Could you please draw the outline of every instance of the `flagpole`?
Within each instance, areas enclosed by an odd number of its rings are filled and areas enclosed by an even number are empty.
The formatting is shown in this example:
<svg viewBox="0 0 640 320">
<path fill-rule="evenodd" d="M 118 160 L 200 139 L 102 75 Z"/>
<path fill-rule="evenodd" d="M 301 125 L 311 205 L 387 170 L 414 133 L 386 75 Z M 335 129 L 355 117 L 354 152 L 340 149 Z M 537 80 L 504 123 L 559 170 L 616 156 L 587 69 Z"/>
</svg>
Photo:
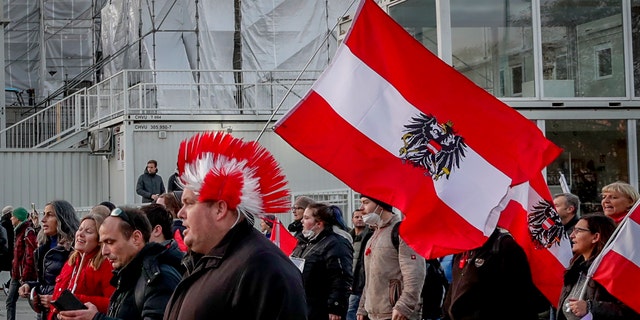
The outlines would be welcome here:
<svg viewBox="0 0 640 320">
<path fill-rule="evenodd" d="M 587 273 L 587 281 L 585 281 L 584 285 L 580 292 L 580 300 L 584 297 L 589 280 L 592 279 L 596 269 L 597 269 L 605 255 L 610 249 L 609 247 L 612 242 L 617 238 L 621 229 L 628 221 L 629 216 L 633 213 L 640 204 L 640 201 L 636 201 L 636 202 L 616 228 L 613 233 L 604 246 L 603 249 L 594 260 L 589 269 Z"/>
<path fill-rule="evenodd" d="M 273 120 L 276 114 L 282 106 L 284 102 L 291 92 L 304 73 L 308 68 L 312 61 L 326 42 L 338 26 L 341 20 L 338 20 L 331 30 L 327 34 L 312 55 L 308 60 L 303 68 L 294 80 L 272 113 L 257 137 L 255 141 L 258 142 L 262 136 L 266 131 L 269 125 Z M 343 18 L 357 0 L 352 0 L 351 4 L 348 7 L 342 15 Z"/>
</svg>

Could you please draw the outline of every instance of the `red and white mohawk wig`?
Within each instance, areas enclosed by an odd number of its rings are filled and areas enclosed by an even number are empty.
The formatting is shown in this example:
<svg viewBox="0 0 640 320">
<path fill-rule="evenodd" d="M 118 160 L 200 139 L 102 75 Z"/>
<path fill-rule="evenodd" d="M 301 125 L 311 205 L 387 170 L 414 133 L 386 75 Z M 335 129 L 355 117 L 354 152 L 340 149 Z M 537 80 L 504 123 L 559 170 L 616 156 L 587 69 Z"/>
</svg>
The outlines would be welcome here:
<svg viewBox="0 0 640 320">
<path fill-rule="evenodd" d="M 180 180 L 184 187 L 194 191 L 198 196 L 198 202 L 216 201 L 224 200 L 230 209 L 234 209 L 243 214 L 252 222 L 254 214 L 260 216 L 269 213 L 283 213 L 289 211 L 290 203 L 289 192 L 284 174 L 273 156 L 263 147 L 256 142 L 245 142 L 228 134 L 220 132 L 198 133 L 187 140 L 181 142 L 178 157 L 178 173 Z"/>
</svg>

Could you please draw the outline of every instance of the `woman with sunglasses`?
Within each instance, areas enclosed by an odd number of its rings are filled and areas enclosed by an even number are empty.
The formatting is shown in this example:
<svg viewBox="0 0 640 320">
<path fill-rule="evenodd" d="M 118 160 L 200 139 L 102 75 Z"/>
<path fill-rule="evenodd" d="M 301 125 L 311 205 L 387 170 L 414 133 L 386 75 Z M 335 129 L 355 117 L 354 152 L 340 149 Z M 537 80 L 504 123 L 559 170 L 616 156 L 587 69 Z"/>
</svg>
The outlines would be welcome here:
<svg viewBox="0 0 640 320">
<path fill-rule="evenodd" d="M 599 214 L 592 214 L 581 217 L 570 236 L 573 243 L 572 249 L 574 253 L 570 266 L 565 273 L 564 280 L 564 286 L 560 297 L 557 320 L 569 320 L 580 319 L 590 312 L 594 319 L 637 319 L 638 315 L 607 292 L 605 288 L 593 280 L 587 277 L 588 270 L 596 257 L 602 250 L 616 228 L 614 221 L 609 217 Z M 584 289 L 584 294 L 580 294 Z"/>
<path fill-rule="evenodd" d="M 74 250 L 65 264 L 56 280 L 56 284 L 52 297 L 52 301 L 56 300 L 64 290 L 68 290 L 76 296 L 83 303 L 90 302 L 97 306 L 98 310 L 103 313 L 107 312 L 110 297 L 115 289 L 110 283 L 113 269 L 106 257 L 101 254 L 100 240 L 98 231 L 105 217 L 99 214 L 90 214 L 82 218 L 78 231 L 76 232 Z M 58 311 L 51 304 L 49 319 L 56 319 Z"/>
<path fill-rule="evenodd" d="M 44 215 L 41 221 L 42 228 L 38 235 L 39 248 L 35 251 L 36 268 L 38 276 L 38 282 L 28 282 L 22 285 L 19 289 L 20 295 L 28 298 L 33 288 L 36 288 L 33 296 L 36 301 L 32 301 L 35 311 L 40 313 L 42 319 L 47 319 L 52 295 L 56 283 L 56 279 L 68 258 L 71 252 L 75 234 L 80 224 L 74 207 L 68 202 L 64 200 L 56 200 L 49 203 L 45 206 Z"/>
</svg>

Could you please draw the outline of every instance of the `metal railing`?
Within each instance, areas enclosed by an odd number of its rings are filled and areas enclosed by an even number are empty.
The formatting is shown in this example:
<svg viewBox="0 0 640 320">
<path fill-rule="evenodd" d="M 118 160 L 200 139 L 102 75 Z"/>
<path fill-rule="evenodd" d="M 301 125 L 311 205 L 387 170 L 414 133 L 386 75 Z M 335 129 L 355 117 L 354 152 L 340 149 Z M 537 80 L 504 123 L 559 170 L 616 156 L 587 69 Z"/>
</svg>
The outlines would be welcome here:
<svg viewBox="0 0 640 320">
<path fill-rule="evenodd" d="M 6 148 L 40 148 L 47 147 L 75 133 L 124 115 L 148 114 L 197 115 L 271 115 L 287 92 L 291 91 L 278 110 L 278 114 L 283 114 L 292 107 L 304 96 L 321 73 L 319 70 L 305 71 L 296 83 L 295 80 L 301 72 L 293 70 L 283 71 L 279 70 L 265 71 L 229 70 L 221 71 L 182 70 L 124 70 L 99 83 L 81 90 L 22 120 L 0 131 L 0 138 L 6 138 Z M 235 76 L 242 72 L 243 83 L 234 83 Z"/>
</svg>

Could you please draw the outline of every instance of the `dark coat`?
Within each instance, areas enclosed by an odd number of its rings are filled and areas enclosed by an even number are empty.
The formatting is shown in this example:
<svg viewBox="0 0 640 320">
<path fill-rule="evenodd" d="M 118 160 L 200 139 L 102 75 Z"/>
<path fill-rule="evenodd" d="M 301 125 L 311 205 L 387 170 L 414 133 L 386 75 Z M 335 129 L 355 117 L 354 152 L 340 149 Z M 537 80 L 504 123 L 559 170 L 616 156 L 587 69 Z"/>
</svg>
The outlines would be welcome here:
<svg viewBox="0 0 640 320">
<path fill-rule="evenodd" d="M 308 309 L 308 319 L 328 319 L 330 313 L 345 318 L 348 307 L 348 300 L 353 279 L 352 268 L 353 252 L 349 242 L 335 233 L 330 228 L 326 228 L 316 237 L 310 241 L 302 236 L 298 237 L 298 243 L 291 256 L 304 259 L 303 279 Z"/>
<path fill-rule="evenodd" d="M 0 255 L 0 271 L 7 271 L 11 270 L 12 266 L 13 257 L 14 249 L 14 241 L 15 237 L 14 228 L 11 221 L 11 213 L 7 213 L 0 218 L 0 223 L 4 228 L 6 232 L 6 237 L 8 250 L 5 255 Z"/>
<path fill-rule="evenodd" d="M 289 224 L 288 227 L 288 231 L 292 232 L 295 238 L 300 236 L 303 229 L 303 228 L 301 220 L 295 220 Z"/>
<path fill-rule="evenodd" d="M 355 228 L 350 233 L 353 239 L 354 245 L 354 259 L 355 263 L 353 263 L 353 275 L 352 294 L 357 295 L 361 295 L 363 291 L 365 283 L 366 278 L 364 268 L 364 255 L 368 240 L 370 239 L 373 233 L 371 229 L 367 225 L 364 230 L 358 235 L 355 234 Z M 356 242 L 360 242 L 360 249 L 357 253 L 355 250 L 356 246 Z"/>
<path fill-rule="evenodd" d="M 639 319 L 640 316 L 633 311 L 617 299 L 607 292 L 605 288 L 592 279 L 589 279 L 586 290 L 584 300 L 591 300 L 591 311 L 594 319 L 624 319 L 626 320 Z M 581 256 L 575 260 L 567 270 L 565 274 L 564 285 L 560 297 L 557 316 L 557 320 L 566 320 L 567 318 L 563 312 L 565 301 L 575 285 L 578 281 L 580 273 L 586 274 L 594 259 L 586 260 Z"/>
<path fill-rule="evenodd" d="M 188 255 L 185 259 L 188 272 L 176 289 L 166 309 L 165 319 L 241 319 L 245 320 L 260 319 L 266 320 L 277 319 L 306 319 L 306 305 L 300 272 L 290 260 L 274 245 L 244 220 L 230 230 L 216 246 L 206 255 Z"/>
<path fill-rule="evenodd" d="M 173 291 L 179 282 L 181 277 L 180 273 L 170 265 L 175 265 L 175 257 L 166 254 L 166 248 L 158 243 L 148 243 L 127 265 L 120 269 L 115 271 L 110 283 L 117 288 L 110 298 L 108 314 L 98 313 L 93 320 L 113 319 L 113 318 L 130 320 L 141 319 L 162 319 L 166 305 Z"/>
<path fill-rule="evenodd" d="M 142 197 L 142 203 L 149 203 L 154 201 L 151 197 L 154 193 L 159 195 L 165 193 L 165 189 L 163 181 L 161 176 L 157 174 L 152 175 L 148 173 L 145 168 L 145 172 L 138 177 L 136 188 L 136 193 Z"/>
<path fill-rule="evenodd" d="M 444 319 L 456 320 L 511 319 L 533 320 L 537 319 L 537 312 L 547 304 L 542 298 L 533 283 L 527 258 L 524 252 L 511 236 L 500 229 L 496 229 L 489 239 L 482 247 L 459 254 L 454 255 L 452 272 L 453 280 L 450 286 L 443 304 Z"/>
<path fill-rule="evenodd" d="M 63 246 L 59 245 L 51 248 L 51 238 L 49 237 L 46 243 L 42 244 L 35 250 L 36 266 L 38 281 L 34 286 L 38 286 L 38 293 L 41 295 L 49 295 L 53 293 L 56 281 L 56 279 L 60 273 L 70 254 L 71 249 L 67 249 Z"/>
<path fill-rule="evenodd" d="M 183 189 L 177 182 L 177 173 L 173 173 L 169 178 L 167 184 L 167 192 L 180 191 L 184 190 Z"/>
</svg>

